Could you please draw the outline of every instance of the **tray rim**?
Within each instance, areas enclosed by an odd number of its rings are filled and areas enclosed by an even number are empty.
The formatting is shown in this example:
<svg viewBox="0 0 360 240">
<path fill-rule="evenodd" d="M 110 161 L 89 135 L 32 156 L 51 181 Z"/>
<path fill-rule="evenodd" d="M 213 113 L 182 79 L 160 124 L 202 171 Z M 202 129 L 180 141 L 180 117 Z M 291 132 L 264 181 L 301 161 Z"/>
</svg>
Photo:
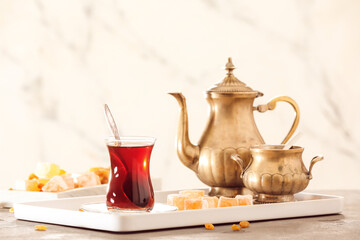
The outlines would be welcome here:
<svg viewBox="0 0 360 240">
<path fill-rule="evenodd" d="M 8 190 L 0 189 L 0 201 L 4 208 L 8 208 L 13 207 L 15 203 L 35 202 L 40 201 L 46 201 L 77 197 L 88 196 L 94 196 L 99 195 L 100 192 L 105 192 L 107 188 L 108 184 L 102 184 L 98 185 L 73 189 L 61 192 L 40 192 L 36 191 L 14 190 Z M 20 198 L 23 200 L 18 200 Z"/>
<path fill-rule="evenodd" d="M 242 220 L 257 221 L 284 218 L 291 218 L 331 214 L 338 214 L 342 212 L 344 203 L 344 197 L 342 196 L 304 192 L 296 194 L 299 196 L 319 196 L 324 198 L 299 201 L 287 203 L 259 204 L 248 206 L 241 206 L 226 208 L 220 208 L 196 210 L 155 213 L 125 214 L 118 215 L 114 214 L 87 212 L 82 212 L 77 209 L 68 209 L 63 207 L 45 206 L 41 206 L 42 203 L 50 204 L 73 202 L 73 205 L 87 203 L 93 200 L 98 201 L 105 198 L 104 195 L 76 197 L 18 203 L 14 203 L 15 215 L 17 219 L 40 222 L 91 229 L 115 232 L 131 232 L 160 229 L 195 226 L 204 224 L 204 221 L 216 224 L 231 222 L 238 220 Z M 71 221 L 67 222 L 58 218 L 46 217 L 46 213 L 50 216 L 55 216 L 62 215 L 66 218 L 71 217 Z M 44 213 L 45 217 L 38 214 L 35 216 L 29 216 L 26 212 L 30 207 L 33 212 Z M 242 219 L 241 216 L 250 216 L 254 212 L 262 212 L 264 215 L 258 214 L 250 219 Z M 169 194 L 177 190 L 169 191 L 157 191 L 157 194 Z M 265 210 L 270 210 L 278 215 L 272 217 Z M 315 211 L 312 213 L 311 209 L 306 207 L 316 205 Z M 92 218 L 96 219 L 91 222 L 85 222 Z M 292 212 L 295 214 L 287 214 L 285 210 Z M 324 208 L 327 204 L 330 206 L 320 211 L 319 209 Z M 156 224 L 162 221 L 166 225 Z M 299 212 L 300 209 L 305 210 Z M 221 215 L 222 217 L 216 218 Z"/>
</svg>

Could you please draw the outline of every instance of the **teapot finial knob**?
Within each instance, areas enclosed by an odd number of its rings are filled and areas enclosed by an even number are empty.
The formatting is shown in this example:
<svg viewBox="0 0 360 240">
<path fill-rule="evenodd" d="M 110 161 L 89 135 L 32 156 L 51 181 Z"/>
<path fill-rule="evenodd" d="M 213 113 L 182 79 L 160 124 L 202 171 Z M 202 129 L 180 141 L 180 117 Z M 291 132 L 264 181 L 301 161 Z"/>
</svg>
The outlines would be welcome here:
<svg viewBox="0 0 360 240">
<path fill-rule="evenodd" d="M 232 62 L 232 58 L 230 57 L 229 56 L 228 61 L 225 67 L 226 67 L 227 72 L 228 71 L 227 75 L 229 76 L 232 75 L 232 71 L 236 68 L 235 67 Z"/>
</svg>

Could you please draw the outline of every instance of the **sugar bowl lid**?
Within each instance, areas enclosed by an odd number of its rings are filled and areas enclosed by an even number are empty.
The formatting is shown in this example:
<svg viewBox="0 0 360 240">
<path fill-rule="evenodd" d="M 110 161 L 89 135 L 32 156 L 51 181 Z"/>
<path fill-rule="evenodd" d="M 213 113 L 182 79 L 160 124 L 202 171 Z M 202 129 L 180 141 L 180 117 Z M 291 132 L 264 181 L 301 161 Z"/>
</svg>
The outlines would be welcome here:
<svg viewBox="0 0 360 240">
<path fill-rule="evenodd" d="M 232 60 L 229 56 L 227 64 L 225 66 L 226 70 L 228 71 L 226 76 L 222 82 L 215 84 L 216 86 L 212 88 L 207 91 L 209 93 L 227 93 L 232 94 L 230 93 L 247 94 L 256 94 L 256 97 L 264 95 L 261 92 L 253 90 L 253 89 L 247 86 L 233 75 L 233 71 L 235 67 L 232 62 Z"/>
</svg>

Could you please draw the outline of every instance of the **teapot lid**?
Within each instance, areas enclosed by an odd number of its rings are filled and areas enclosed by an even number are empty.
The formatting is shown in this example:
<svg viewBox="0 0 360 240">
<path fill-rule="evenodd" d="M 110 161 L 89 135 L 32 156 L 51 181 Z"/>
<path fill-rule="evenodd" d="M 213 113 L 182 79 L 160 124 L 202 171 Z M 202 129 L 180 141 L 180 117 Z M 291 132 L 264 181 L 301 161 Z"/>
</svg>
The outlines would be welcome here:
<svg viewBox="0 0 360 240">
<path fill-rule="evenodd" d="M 211 93 L 211 92 L 222 93 L 232 93 L 255 94 L 256 92 L 256 97 L 264 95 L 261 92 L 255 91 L 244 83 L 239 80 L 233 75 L 233 71 L 235 67 L 232 62 L 232 60 L 229 56 L 227 64 L 225 65 L 227 72 L 228 70 L 227 75 L 222 82 L 215 84 L 217 85 L 206 92 Z"/>
</svg>

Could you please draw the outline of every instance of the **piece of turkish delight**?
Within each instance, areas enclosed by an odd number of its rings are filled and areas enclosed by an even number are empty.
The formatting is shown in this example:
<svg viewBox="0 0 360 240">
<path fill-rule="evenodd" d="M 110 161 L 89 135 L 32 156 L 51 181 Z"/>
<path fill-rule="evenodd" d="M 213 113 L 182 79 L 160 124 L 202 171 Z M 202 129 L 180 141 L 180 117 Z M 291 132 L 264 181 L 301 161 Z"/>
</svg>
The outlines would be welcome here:
<svg viewBox="0 0 360 240">
<path fill-rule="evenodd" d="M 25 190 L 28 191 L 40 191 L 40 188 L 38 186 L 39 183 L 37 179 L 33 179 L 29 180 L 26 180 L 25 183 Z"/>
<path fill-rule="evenodd" d="M 89 172 L 93 172 L 97 175 L 99 176 L 101 184 L 105 184 L 108 183 L 109 180 L 110 168 L 96 167 L 92 168 L 91 169 L 90 167 Z"/>
<path fill-rule="evenodd" d="M 230 198 L 221 196 L 219 199 L 218 206 L 219 207 L 227 207 L 238 206 L 238 202 L 236 198 Z"/>
<path fill-rule="evenodd" d="M 184 204 L 184 210 L 191 210 L 200 209 L 204 209 L 208 208 L 208 202 L 205 200 L 204 200 L 197 198 L 192 198 L 194 199 L 188 198 L 190 199 L 185 199 Z"/>
<path fill-rule="evenodd" d="M 184 210 L 184 202 L 188 197 L 184 195 L 178 194 L 169 194 L 167 197 L 167 204 L 169 205 L 176 206 L 180 211 L 183 210 Z"/>
<path fill-rule="evenodd" d="M 48 181 L 42 188 L 42 191 L 47 192 L 60 192 L 72 189 L 74 189 L 74 181 L 71 175 L 65 174 L 66 175 L 55 176 Z"/>
<path fill-rule="evenodd" d="M 77 179 L 77 183 L 78 187 L 87 187 L 94 186 L 102 184 L 101 183 L 99 176 L 97 175 L 93 172 L 88 172 L 81 175 L 76 178 Z"/>
<path fill-rule="evenodd" d="M 239 206 L 244 205 L 253 205 L 253 199 L 252 195 L 237 195 L 235 198 L 237 199 L 238 203 Z"/>
<path fill-rule="evenodd" d="M 205 191 L 203 190 L 182 190 L 184 191 L 179 191 L 179 194 L 184 195 L 190 198 L 200 198 L 204 196 L 205 195 Z"/>
<path fill-rule="evenodd" d="M 216 208 L 218 207 L 218 203 L 219 199 L 215 196 L 211 197 L 209 196 L 205 196 L 200 199 L 204 200 L 208 202 L 208 208 Z"/>
</svg>

